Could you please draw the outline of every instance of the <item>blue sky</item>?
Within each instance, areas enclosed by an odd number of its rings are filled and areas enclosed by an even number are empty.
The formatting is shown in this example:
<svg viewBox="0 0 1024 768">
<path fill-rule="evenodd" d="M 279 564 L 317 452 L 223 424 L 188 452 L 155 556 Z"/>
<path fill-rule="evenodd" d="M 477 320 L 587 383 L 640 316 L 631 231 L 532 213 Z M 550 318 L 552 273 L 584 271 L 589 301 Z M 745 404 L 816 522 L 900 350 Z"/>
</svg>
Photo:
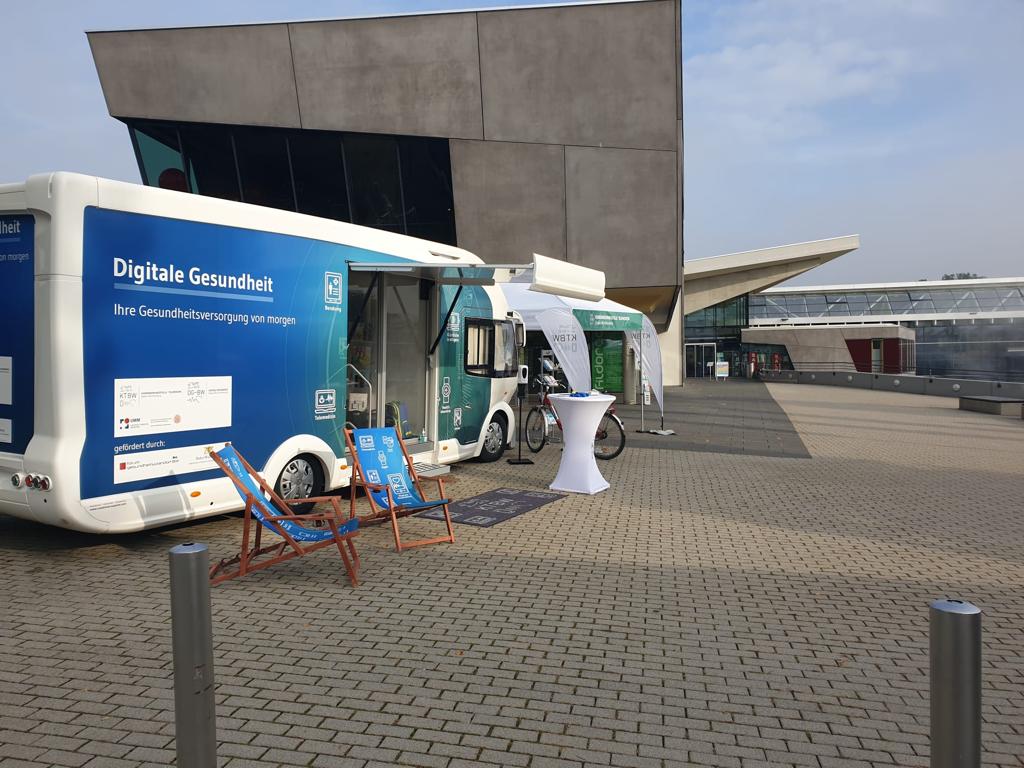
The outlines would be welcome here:
<svg viewBox="0 0 1024 768">
<path fill-rule="evenodd" d="M 1024 175 L 1024 106 L 1019 76 L 1024 70 L 1024 3 L 1019 0 L 684 0 L 685 247 L 687 259 L 857 232 L 862 236 L 862 249 L 794 281 L 806 284 L 936 278 L 946 271 L 973 271 L 989 276 L 1023 276 L 1021 193 Z M 14 181 L 43 170 L 73 170 L 133 181 L 139 178 L 125 128 L 107 115 L 83 30 L 317 18 L 528 3 L 437 0 L 297 0 L 287 3 L 259 0 L 154 4 L 113 0 L 93 3 L 57 2 L 9 4 L 4 13 L 8 34 L 0 54 L 2 70 L 21 74 L 6 80 L 0 110 L 0 181 Z"/>
</svg>

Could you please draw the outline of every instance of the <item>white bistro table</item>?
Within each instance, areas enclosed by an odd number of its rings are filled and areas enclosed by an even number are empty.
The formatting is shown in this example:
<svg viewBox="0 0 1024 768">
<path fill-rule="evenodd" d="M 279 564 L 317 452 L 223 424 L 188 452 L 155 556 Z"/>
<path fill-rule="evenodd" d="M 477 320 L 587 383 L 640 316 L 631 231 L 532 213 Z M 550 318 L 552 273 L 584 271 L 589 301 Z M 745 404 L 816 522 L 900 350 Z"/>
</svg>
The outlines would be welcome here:
<svg viewBox="0 0 1024 768">
<path fill-rule="evenodd" d="M 610 486 L 598 469 L 594 453 L 594 439 L 604 413 L 615 398 L 605 394 L 590 394 L 585 397 L 577 397 L 564 393 L 549 395 L 562 426 L 563 451 L 558 473 L 549 487 L 554 490 L 588 494 L 597 494 Z"/>
</svg>

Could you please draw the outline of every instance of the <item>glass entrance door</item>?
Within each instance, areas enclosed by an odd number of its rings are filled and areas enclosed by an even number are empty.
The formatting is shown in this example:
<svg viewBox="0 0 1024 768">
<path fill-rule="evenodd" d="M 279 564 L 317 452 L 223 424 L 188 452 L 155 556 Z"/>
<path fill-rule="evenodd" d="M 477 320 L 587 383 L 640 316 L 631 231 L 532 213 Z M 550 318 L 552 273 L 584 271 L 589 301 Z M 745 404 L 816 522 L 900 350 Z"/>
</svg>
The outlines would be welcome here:
<svg viewBox="0 0 1024 768">
<path fill-rule="evenodd" d="M 346 420 L 356 427 L 396 426 L 406 440 L 418 439 L 427 425 L 427 390 L 428 370 L 426 354 L 430 324 L 430 283 L 405 276 L 363 272 L 350 272 L 348 296 L 349 308 Z"/>
<path fill-rule="evenodd" d="M 380 363 L 381 332 L 380 303 L 380 284 L 383 276 L 378 273 L 360 272 L 350 272 L 348 292 L 348 348 L 346 374 L 346 421 L 359 429 L 379 425 Z"/>
<path fill-rule="evenodd" d="M 688 343 L 684 345 L 686 373 L 687 378 L 714 378 L 715 374 L 716 350 L 718 346 L 714 343 Z"/>
<path fill-rule="evenodd" d="M 384 292 L 385 321 L 384 380 L 382 405 L 384 426 L 397 426 L 405 439 L 419 439 L 427 425 L 427 387 L 428 371 L 426 354 L 430 321 L 430 282 L 398 275 L 387 275 Z"/>
</svg>

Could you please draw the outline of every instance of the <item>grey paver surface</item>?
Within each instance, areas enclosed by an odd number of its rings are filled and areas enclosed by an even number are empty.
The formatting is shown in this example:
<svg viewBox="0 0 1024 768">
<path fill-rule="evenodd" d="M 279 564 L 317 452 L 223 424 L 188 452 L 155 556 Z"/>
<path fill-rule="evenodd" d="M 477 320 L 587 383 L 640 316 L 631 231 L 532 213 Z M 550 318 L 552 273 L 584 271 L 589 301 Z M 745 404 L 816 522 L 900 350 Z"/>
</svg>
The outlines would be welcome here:
<svg viewBox="0 0 1024 768">
<path fill-rule="evenodd" d="M 675 430 L 676 435 L 669 436 L 635 433 L 642 425 L 647 429 L 660 428 L 661 416 L 656 401 L 645 407 L 642 418 L 640 405 L 617 405 L 618 412 L 626 420 L 629 446 L 644 448 L 658 448 L 798 458 L 810 458 L 809 453 L 787 413 L 772 397 L 763 383 L 741 379 L 729 381 L 695 381 L 684 387 L 665 388 L 665 425 Z"/>
<path fill-rule="evenodd" d="M 1020 766 L 1024 748 L 1024 468 L 1024 422 L 956 410 L 956 401 L 849 389 L 776 384 L 768 387 L 812 457 L 805 459 L 691 450 L 631 449 L 603 467 L 613 489 L 596 497 L 569 497 L 490 529 L 457 526 L 458 544 L 396 554 L 380 527 L 360 536 L 364 584 L 350 589 L 336 557 L 326 551 L 214 588 L 220 753 L 223 765 L 620 766 L 923 766 L 928 764 L 927 603 L 946 593 L 972 599 L 985 609 L 985 766 Z M 5 585 L 0 628 L 0 765 L 134 766 L 174 762 L 165 550 L 177 542 L 202 539 L 221 557 L 238 545 L 240 522 L 229 518 L 121 537 L 87 537 L 0 517 L 0 577 Z M 467 464 L 454 469 L 450 490 L 458 498 L 503 485 L 543 489 L 553 476 L 558 450 L 549 446 L 531 468 Z M 409 530 L 437 530 L 431 521 L 408 521 Z M 698 384 L 681 397 L 707 397 Z"/>
</svg>

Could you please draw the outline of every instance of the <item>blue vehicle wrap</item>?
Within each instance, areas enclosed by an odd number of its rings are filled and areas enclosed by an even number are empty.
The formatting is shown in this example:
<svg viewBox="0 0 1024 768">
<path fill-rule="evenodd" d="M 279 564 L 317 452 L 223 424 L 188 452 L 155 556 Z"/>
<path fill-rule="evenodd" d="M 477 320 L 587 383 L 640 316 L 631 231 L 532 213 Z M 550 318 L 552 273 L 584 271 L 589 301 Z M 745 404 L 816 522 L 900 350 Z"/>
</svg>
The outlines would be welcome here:
<svg viewBox="0 0 1024 768">
<path fill-rule="evenodd" d="M 323 439 L 339 457 L 345 452 L 343 438 L 348 307 L 348 263 L 357 261 L 404 262 L 398 257 L 338 244 L 268 232 L 89 207 L 85 210 L 83 260 L 83 331 L 86 437 L 80 460 L 80 494 L 83 499 L 168 486 L 221 476 L 207 465 L 193 472 L 184 457 L 199 447 L 235 442 L 254 466 L 262 466 L 282 441 L 293 435 L 310 434 Z M 136 471 L 128 457 L 153 465 Z"/>
<path fill-rule="evenodd" d="M 0 219 L 0 282 L 4 289 L 4 298 L 0 305 L 0 452 L 24 453 L 33 435 L 34 425 L 34 267 L 34 245 L 35 221 L 32 215 L 2 215 Z"/>
</svg>

